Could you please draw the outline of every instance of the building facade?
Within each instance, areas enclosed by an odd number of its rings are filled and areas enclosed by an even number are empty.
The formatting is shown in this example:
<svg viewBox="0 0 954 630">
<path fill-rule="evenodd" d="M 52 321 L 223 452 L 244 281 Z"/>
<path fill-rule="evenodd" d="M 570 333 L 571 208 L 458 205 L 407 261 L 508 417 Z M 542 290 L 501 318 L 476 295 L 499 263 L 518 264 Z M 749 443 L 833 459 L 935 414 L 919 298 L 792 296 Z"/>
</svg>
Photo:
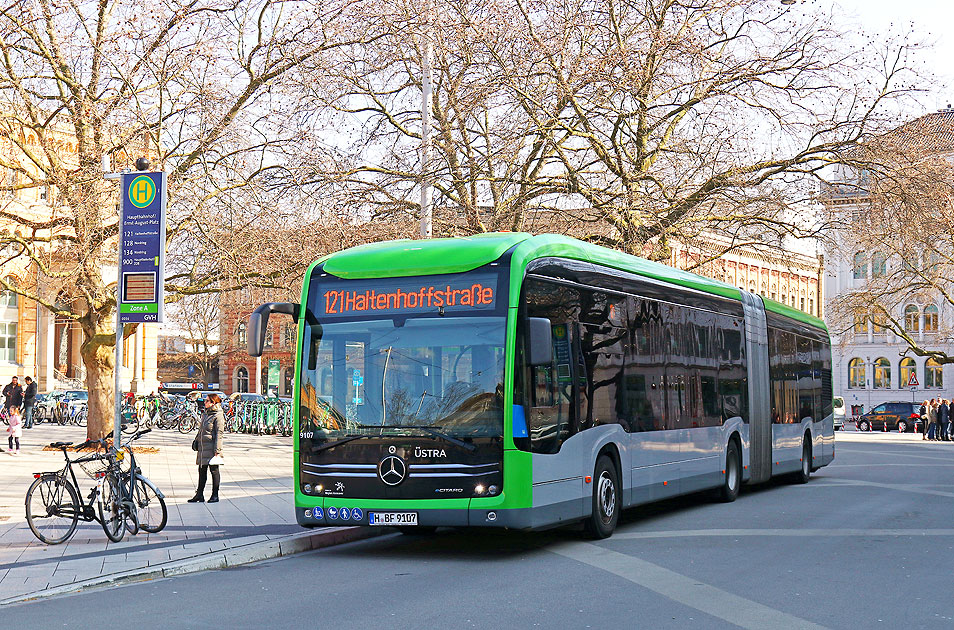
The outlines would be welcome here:
<svg viewBox="0 0 954 630">
<path fill-rule="evenodd" d="M 860 311 L 829 324 L 832 341 L 834 394 L 844 398 L 848 413 L 857 416 L 886 401 L 919 401 L 939 397 L 950 398 L 950 386 L 954 381 L 954 366 L 940 364 L 932 358 L 913 356 L 906 341 L 878 323 L 879 319 L 866 312 Z M 868 249 L 858 244 L 867 213 L 871 211 L 872 201 L 865 189 L 869 183 L 863 173 L 859 177 L 844 177 L 845 183 L 832 185 L 824 191 L 823 200 L 844 227 L 833 232 L 834 249 L 826 258 L 825 283 L 830 309 L 834 312 L 837 303 L 847 304 L 848 297 L 890 277 L 904 267 L 921 269 L 930 264 L 915 250 L 902 255 Z M 898 292 L 907 296 L 883 305 L 893 320 L 901 323 L 905 332 L 920 345 L 954 355 L 954 343 L 951 336 L 954 312 L 936 289 L 923 287 L 916 290 Z M 886 135 L 890 142 L 900 145 L 907 154 L 954 156 L 954 110 L 946 109 L 914 120 Z"/>
</svg>

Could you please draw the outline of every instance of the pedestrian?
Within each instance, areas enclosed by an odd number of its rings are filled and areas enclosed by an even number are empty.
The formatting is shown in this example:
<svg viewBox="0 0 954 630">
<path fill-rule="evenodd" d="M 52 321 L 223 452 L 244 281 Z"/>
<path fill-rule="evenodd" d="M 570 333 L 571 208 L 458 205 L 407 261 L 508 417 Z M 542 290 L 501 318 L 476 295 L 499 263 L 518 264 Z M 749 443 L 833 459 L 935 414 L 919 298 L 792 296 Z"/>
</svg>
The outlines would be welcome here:
<svg viewBox="0 0 954 630">
<path fill-rule="evenodd" d="M 946 410 L 944 414 L 944 421 L 941 425 L 941 434 L 945 441 L 949 442 L 954 439 L 954 435 L 951 435 L 951 424 L 954 419 L 954 409 L 951 409 L 951 401 L 946 398 L 941 402 Z"/>
<path fill-rule="evenodd" d="M 938 403 L 937 420 L 938 425 L 936 433 L 936 440 L 946 440 L 946 426 L 948 421 L 949 409 L 945 399 L 939 399 Z"/>
<path fill-rule="evenodd" d="M 4 387 L 2 393 L 5 398 L 4 409 L 8 414 L 10 409 L 13 406 L 21 407 L 23 402 L 23 391 L 21 386 L 19 385 L 17 376 L 13 376 L 11 382 Z"/>
<path fill-rule="evenodd" d="M 30 376 L 26 376 L 24 380 L 27 385 L 23 393 L 23 423 L 25 429 L 33 429 L 33 415 L 37 392 L 37 385 Z"/>
<path fill-rule="evenodd" d="M 222 438 L 225 426 L 224 414 L 222 409 L 220 396 L 214 393 L 207 396 L 204 403 L 205 411 L 200 423 L 196 438 L 193 442 L 193 449 L 197 451 L 196 462 L 199 468 L 198 487 L 195 494 L 188 502 L 204 502 L 204 489 L 206 484 L 208 472 L 211 471 L 212 483 L 212 492 L 208 502 L 213 503 L 219 501 L 220 476 L 219 467 L 223 462 L 222 453 Z"/>
<path fill-rule="evenodd" d="M 938 404 L 937 399 L 931 399 L 928 411 L 929 419 L 928 440 L 937 440 L 937 412 Z"/>
<path fill-rule="evenodd" d="M 8 413 L 8 423 L 7 432 L 9 435 L 8 439 L 9 447 L 9 455 L 15 456 L 20 454 L 20 439 L 22 435 L 22 422 L 18 406 L 10 406 Z"/>
<path fill-rule="evenodd" d="M 927 440 L 927 428 L 929 417 L 928 413 L 929 405 L 929 401 L 925 400 L 919 409 L 920 421 L 920 425 L 922 436 L 922 440 Z"/>
</svg>

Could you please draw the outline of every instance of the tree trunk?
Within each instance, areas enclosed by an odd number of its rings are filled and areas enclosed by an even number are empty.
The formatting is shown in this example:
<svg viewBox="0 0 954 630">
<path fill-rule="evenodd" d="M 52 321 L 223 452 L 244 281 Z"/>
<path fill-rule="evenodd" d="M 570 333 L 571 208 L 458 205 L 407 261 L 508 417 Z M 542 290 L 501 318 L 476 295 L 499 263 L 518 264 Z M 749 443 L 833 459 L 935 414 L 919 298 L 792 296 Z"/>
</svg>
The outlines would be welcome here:
<svg viewBox="0 0 954 630">
<path fill-rule="evenodd" d="M 101 331 L 91 337 L 84 331 L 85 339 L 81 349 L 81 354 L 86 370 L 86 380 L 89 396 L 87 434 L 87 439 L 99 439 L 112 434 L 114 426 L 114 347 L 103 343 L 110 337 L 115 338 L 109 332 Z"/>
</svg>

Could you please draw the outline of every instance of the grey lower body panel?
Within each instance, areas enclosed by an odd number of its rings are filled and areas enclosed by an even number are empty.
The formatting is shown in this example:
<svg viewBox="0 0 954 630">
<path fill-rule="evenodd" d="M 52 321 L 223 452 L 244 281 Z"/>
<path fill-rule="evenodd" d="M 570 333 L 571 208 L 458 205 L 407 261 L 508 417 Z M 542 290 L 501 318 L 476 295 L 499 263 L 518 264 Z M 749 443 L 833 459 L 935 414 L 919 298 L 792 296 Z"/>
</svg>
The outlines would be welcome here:
<svg viewBox="0 0 954 630">
<path fill-rule="evenodd" d="M 465 527 L 469 526 L 526 529 L 548 525 L 549 521 L 544 522 L 541 517 L 552 515 L 527 509 L 504 509 L 492 510 L 472 509 L 374 509 L 373 512 L 416 512 L 418 516 L 418 526 L 426 527 L 431 526 Z M 296 507 L 296 520 L 302 527 L 331 526 L 369 526 L 368 513 L 364 509 L 361 519 L 342 520 L 329 518 L 325 509 L 321 518 L 315 518 L 313 508 Z"/>
</svg>

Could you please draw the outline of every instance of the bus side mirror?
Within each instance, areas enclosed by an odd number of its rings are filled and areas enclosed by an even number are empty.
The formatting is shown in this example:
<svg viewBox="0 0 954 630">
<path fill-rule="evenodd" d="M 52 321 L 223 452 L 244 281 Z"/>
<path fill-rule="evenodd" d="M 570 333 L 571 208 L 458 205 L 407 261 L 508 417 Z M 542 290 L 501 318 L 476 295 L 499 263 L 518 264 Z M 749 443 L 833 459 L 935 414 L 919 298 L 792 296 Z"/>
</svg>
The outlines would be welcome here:
<svg viewBox="0 0 954 630">
<path fill-rule="evenodd" d="M 548 365 L 552 364 L 552 331 L 550 319 L 545 318 L 527 317 L 528 329 L 528 333 L 527 337 L 528 345 L 527 352 L 529 365 L 534 366 Z"/>
<path fill-rule="evenodd" d="M 250 316 L 248 324 L 248 354 L 252 357 L 258 357 L 262 355 L 265 344 L 265 336 L 270 313 L 279 313 L 289 315 L 297 322 L 300 305 L 292 303 L 267 303 L 257 308 Z"/>
</svg>

